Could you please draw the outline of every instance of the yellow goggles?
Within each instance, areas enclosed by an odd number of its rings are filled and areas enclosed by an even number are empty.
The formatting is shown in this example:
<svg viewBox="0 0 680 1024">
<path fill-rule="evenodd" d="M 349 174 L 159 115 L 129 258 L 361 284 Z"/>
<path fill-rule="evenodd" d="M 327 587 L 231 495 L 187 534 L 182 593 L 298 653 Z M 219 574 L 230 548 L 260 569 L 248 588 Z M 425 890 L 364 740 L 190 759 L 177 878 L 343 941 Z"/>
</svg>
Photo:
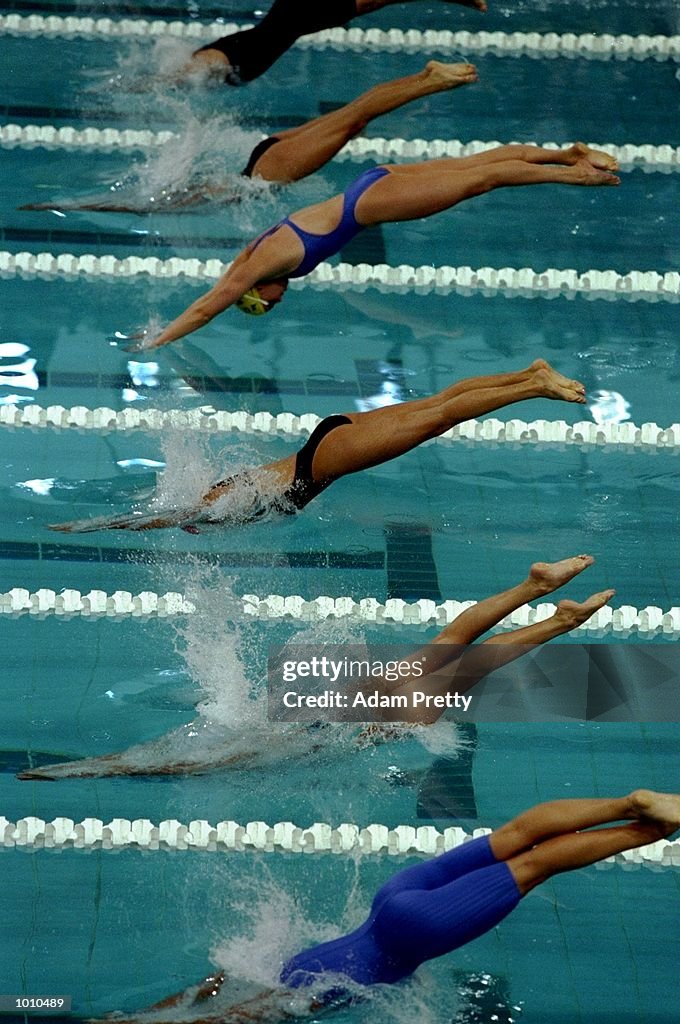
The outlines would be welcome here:
<svg viewBox="0 0 680 1024">
<path fill-rule="evenodd" d="M 236 307 L 243 312 L 249 315 L 258 316 L 267 313 L 270 303 L 261 297 L 257 288 L 254 286 L 243 294 L 236 302 Z"/>
</svg>

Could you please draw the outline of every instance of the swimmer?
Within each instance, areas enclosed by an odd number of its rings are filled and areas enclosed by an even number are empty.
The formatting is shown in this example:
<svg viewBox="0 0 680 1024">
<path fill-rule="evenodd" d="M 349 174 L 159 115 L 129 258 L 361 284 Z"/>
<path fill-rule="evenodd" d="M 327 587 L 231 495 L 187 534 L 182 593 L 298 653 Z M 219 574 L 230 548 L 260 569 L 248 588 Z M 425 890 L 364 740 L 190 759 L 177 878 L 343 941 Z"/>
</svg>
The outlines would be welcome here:
<svg viewBox="0 0 680 1024">
<path fill-rule="evenodd" d="M 250 155 L 241 176 L 279 184 L 285 184 L 301 180 L 323 167 L 353 138 L 359 134 L 372 120 L 419 98 L 435 93 L 456 88 L 477 81 L 477 73 L 474 65 L 467 63 L 448 64 L 431 60 L 419 73 L 378 85 L 341 108 L 323 115 L 298 127 L 279 132 L 259 142 Z M 139 213 L 175 212 L 180 209 L 194 209 L 208 202 L 237 202 L 243 200 L 243 193 L 231 182 L 207 181 L 188 185 L 179 189 L 161 188 L 154 196 L 137 200 L 114 194 L 72 200 L 34 203 L 21 206 L 21 210 L 72 210 Z"/>
<path fill-rule="evenodd" d="M 275 0 L 267 15 L 252 28 L 232 34 L 211 42 L 194 52 L 188 64 L 173 76 L 175 81 L 223 82 L 230 85 L 242 85 L 262 75 L 302 36 L 341 26 L 355 18 L 399 2 L 409 2 L 409 0 Z M 447 0 L 482 11 L 486 10 L 486 0 Z"/>
<path fill-rule="evenodd" d="M 303 951 L 289 959 L 280 970 L 280 988 L 263 990 L 246 1000 L 221 1006 L 220 991 L 225 983 L 224 972 L 214 973 L 201 984 L 137 1014 L 116 1014 L 116 1024 L 141 1024 L 147 1012 L 155 1024 L 177 1021 L 177 1006 L 200 1008 L 188 1018 L 195 1024 L 236 1024 L 243 1021 L 284 1021 L 304 1014 L 293 1007 L 296 993 L 304 998 L 306 1013 L 327 1010 L 362 999 L 362 987 L 397 983 L 412 976 L 421 964 L 457 950 L 499 925 L 530 891 L 556 875 L 581 868 L 670 837 L 680 826 L 680 796 L 640 789 L 620 798 L 561 799 L 536 805 L 494 831 L 461 844 L 451 850 L 398 871 L 378 890 L 365 923 L 349 934 Z"/>
<path fill-rule="evenodd" d="M 493 636 L 474 647 L 473 642 L 522 605 L 555 592 L 594 563 L 592 556 L 583 554 L 553 563 L 533 563 L 525 580 L 503 592 L 483 600 L 463 612 L 428 645 L 408 659 L 411 664 L 420 663 L 426 653 L 429 673 L 401 676 L 397 684 L 389 684 L 373 676 L 367 684 L 371 690 L 411 695 L 416 690 L 432 698 L 450 692 L 465 693 L 490 673 L 540 646 L 582 625 L 616 593 L 611 589 L 596 593 L 581 603 L 562 599 L 552 615 L 529 626 Z M 326 730 L 320 734 L 315 723 L 310 727 L 268 722 L 262 731 L 251 728 L 247 734 L 228 741 L 221 726 L 210 750 L 206 749 L 206 723 L 198 720 L 159 738 L 118 753 L 43 766 L 18 773 L 18 779 L 51 781 L 68 778 L 86 778 L 202 774 L 212 770 L 261 768 L 279 761 L 291 761 L 327 748 L 333 734 Z M 428 706 L 421 704 L 382 717 L 396 724 L 386 727 L 379 721 L 366 726 L 354 738 L 360 748 L 413 736 L 413 726 L 432 726 L 444 713 L 443 702 L 430 701 Z M 177 750 L 186 746 L 188 737 L 197 737 L 201 748 L 178 757 Z M 377 719 L 379 711 L 369 712 Z"/>
<path fill-rule="evenodd" d="M 268 229 L 246 247 L 212 288 L 192 304 L 153 339 L 143 333 L 132 336 L 129 352 L 156 348 L 193 333 L 234 304 L 247 313 L 268 313 L 281 301 L 291 277 L 303 277 L 329 257 L 335 255 L 365 227 L 386 222 L 406 221 L 430 216 L 497 188 L 550 183 L 578 186 L 619 185 L 619 178 L 612 173 L 618 164 L 611 156 L 578 143 L 560 151 L 518 144 L 497 147 L 470 157 L 438 159 L 420 163 L 374 167 L 360 175 L 341 195 L 303 209 Z"/>
<path fill-rule="evenodd" d="M 198 533 L 197 524 L 242 525 L 275 516 L 296 514 L 338 478 L 389 461 L 444 433 L 455 425 L 506 407 L 518 401 L 541 398 L 584 404 L 586 400 L 583 385 L 558 373 L 544 360 L 538 359 L 525 369 L 517 372 L 470 378 L 453 385 L 433 397 L 413 400 L 368 411 L 329 416 L 320 422 L 299 452 L 254 470 L 246 470 L 216 482 L 193 506 L 162 508 L 157 499 L 148 506 L 124 514 L 53 524 L 49 528 L 66 533 L 83 533 L 106 529 L 146 530 L 178 526 L 189 532 Z"/>
</svg>

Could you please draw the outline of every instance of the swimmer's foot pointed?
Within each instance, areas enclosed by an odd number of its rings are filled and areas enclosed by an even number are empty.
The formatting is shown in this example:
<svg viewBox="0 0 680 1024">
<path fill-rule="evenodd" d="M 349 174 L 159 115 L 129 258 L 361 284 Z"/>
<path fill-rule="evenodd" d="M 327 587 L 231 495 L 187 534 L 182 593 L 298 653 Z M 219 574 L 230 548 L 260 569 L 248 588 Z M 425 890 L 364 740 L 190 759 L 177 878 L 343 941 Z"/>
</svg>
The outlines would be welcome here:
<svg viewBox="0 0 680 1024">
<path fill-rule="evenodd" d="M 674 829 L 680 828 L 680 795 L 661 793 L 649 790 L 641 789 L 633 792 L 630 797 L 632 807 L 636 817 L 650 818 Z"/>
<path fill-rule="evenodd" d="M 603 170 L 596 166 L 588 159 L 580 159 L 568 168 L 572 172 L 569 177 L 564 179 L 567 183 L 576 185 L 587 186 L 616 186 L 620 184 L 620 178 L 606 170 Z"/>
<path fill-rule="evenodd" d="M 529 370 L 543 389 L 544 397 L 552 399 L 562 400 L 584 404 L 586 400 L 585 395 L 585 387 L 581 382 L 568 378 L 557 371 L 544 359 L 537 359 L 530 365 Z"/>
<path fill-rule="evenodd" d="M 475 65 L 465 62 L 449 64 L 431 59 L 426 65 L 425 72 L 432 83 L 443 89 L 452 89 L 478 81 L 478 74 Z"/>
<path fill-rule="evenodd" d="M 528 579 L 544 594 L 548 594 L 563 586 L 569 581 L 594 563 L 595 559 L 591 555 L 585 554 L 564 559 L 554 563 L 536 562 L 531 567 Z"/>
<path fill-rule="evenodd" d="M 574 164 L 581 160 L 586 159 L 593 167 L 603 170 L 612 172 L 618 169 L 618 162 L 616 158 L 605 152 L 593 149 L 581 142 L 577 142 L 567 149 L 563 151 L 570 160 Z"/>
<path fill-rule="evenodd" d="M 587 622 L 598 610 L 606 605 L 615 594 L 615 590 L 610 589 L 592 595 L 585 601 L 581 603 L 570 600 L 563 600 L 559 602 L 555 613 L 555 617 L 566 624 L 569 630 L 573 629 Z"/>
</svg>

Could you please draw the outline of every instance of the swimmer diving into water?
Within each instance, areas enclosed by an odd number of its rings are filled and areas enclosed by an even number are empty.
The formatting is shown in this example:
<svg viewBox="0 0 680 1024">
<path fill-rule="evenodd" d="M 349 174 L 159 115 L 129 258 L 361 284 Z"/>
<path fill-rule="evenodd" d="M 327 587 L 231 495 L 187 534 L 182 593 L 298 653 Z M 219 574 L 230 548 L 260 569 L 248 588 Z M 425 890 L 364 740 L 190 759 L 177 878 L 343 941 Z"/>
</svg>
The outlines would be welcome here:
<svg viewBox="0 0 680 1024">
<path fill-rule="evenodd" d="M 196 331 L 234 304 L 244 312 L 258 314 L 269 312 L 284 296 L 289 278 L 306 276 L 320 263 L 338 252 L 365 227 L 381 223 L 405 221 L 427 217 L 497 188 L 551 183 L 579 186 L 618 185 L 620 180 L 611 172 L 617 165 L 613 157 L 579 143 L 562 150 L 550 150 L 528 145 L 501 146 L 470 157 L 438 159 L 415 164 L 374 167 L 360 175 L 342 194 L 294 213 L 260 235 L 243 250 L 216 284 L 154 338 L 146 338 L 146 332 L 133 336 L 128 351 L 152 350 Z"/>
<path fill-rule="evenodd" d="M 287 131 L 281 131 L 261 141 L 252 152 L 240 176 L 275 183 L 285 184 L 301 180 L 323 167 L 353 138 L 359 134 L 372 120 L 419 98 L 477 81 L 475 66 L 467 63 L 447 64 L 431 60 L 421 72 L 376 86 L 345 106 Z M 84 197 L 80 199 L 26 204 L 20 210 L 74 210 L 139 213 L 158 212 L 174 212 L 180 209 L 193 209 L 208 202 L 239 202 L 244 194 L 233 181 L 195 181 L 178 188 L 159 188 L 154 196 L 137 198 L 114 193 Z"/>
<path fill-rule="evenodd" d="M 241 85 L 262 75 L 302 36 L 341 26 L 353 19 L 399 2 L 412 2 L 412 0 L 275 0 L 269 12 L 254 28 L 232 34 L 211 42 L 194 52 L 189 63 L 176 74 L 175 79 L 208 80 L 234 85 Z M 444 0 L 481 11 L 486 11 L 486 0 Z"/>
<path fill-rule="evenodd" d="M 243 525 L 275 515 L 291 515 L 302 509 L 319 494 L 340 477 L 379 465 L 400 456 L 463 422 L 503 408 L 518 401 L 541 398 L 584 404 L 586 400 L 583 385 L 558 373 L 544 360 L 538 359 L 525 369 L 517 372 L 470 378 L 453 385 L 433 397 L 418 399 L 369 411 L 329 416 L 320 422 L 299 452 L 254 470 L 245 470 L 217 482 L 190 507 L 162 507 L 158 499 L 128 513 L 56 524 L 49 528 L 68 533 L 81 533 L 107 529 L 146 530 L 178 526 L 190 532 L 199 532 L 195 524 Z"/>
<path fill-rule="evenodd" d="M 220 991 L 226 979 L 222 971 L 212 975 L 201 984 L 136 1014 L 116 1014 L 116 1024 L 142 1024 L 147 1015 L 157 1024 L 175 1021 L 183 1010 L 194 1024 L 240 1024 L 245 1021 L 283 1021 L 347 1004 L 362 998 L 361 986 L 393 984 L 410 977 L 423 962 L 449 954 L 496 927 L 532 889 L 558 874 L 583 868 L 616 855 L 668 838 L 680 827 L 680 796 L 639 789 L 622 798 L 567 799 L 537 804 L 491 833 L 463 843 L 448 852 L 398 871 L 376 893 L 366 922 L 349 934 L 300 952 L 282 965 L 279 988 L 266 989 L 243 1001 L 220 1006 Z M 304 1008 L 294 998 L 302 995 Z"/>
<path fill-rule="evenodd" d="M 483 600 L 466 609 L 425 648 L 417 651 L 408 659 L 411 664 L 418 663 L 427 655 L 428 674 L 403 677 L 393 684 L 371 677 L 369 690 L 381 689 L 386 693 L 410 696 L 416 690 L 433 699 L 446 693 L 465 693 L 490 673 L 542 645 L 582 625 L 615 594 L 611 589 L 594 594 L 581 603 L 562 599 L 551 616 L 528 626 L 495 635 L 473 647 L 474 641 L 526 603 L 551 594 L 594 563 L 592 556 L 581 555 L 552 563 L 535 563 L 524 581 L 503 592 Z M 150 742 L 131 747 L 123 752 L 49 765 L 24 771 L 17 776 L 23 780 L 49 780 L 119 776 L 187 775 L 228 768 L 245 769 L 270 766 L 273 762 L 301 758 L 328 746 L 332 736 L 316 727 L 292 727 L 286 722 L 277 743 L 274 723 L 268 722 L 262 731 L 251 728 L 248 735 L 228 739 L 220 726 L 218 741 L 208 753 L 202 743 L 206 733 L 199 720 Z M 396 740 L 412 734 L 412 726 L 432 726 L 445 711 L 431 700 L 431 706 L 416 706 L 409 700 L 407 709 L 383 714 L 383 721 L 399 723 L 386 727 L 379 721 L 365 727 L 354 739 L 362 747 L 385 740 Z M 194 737 L 195 753 L 178 754 L 189 736 Z M 380 711 L 369 712 L 377 717 Z"/>
</svg>

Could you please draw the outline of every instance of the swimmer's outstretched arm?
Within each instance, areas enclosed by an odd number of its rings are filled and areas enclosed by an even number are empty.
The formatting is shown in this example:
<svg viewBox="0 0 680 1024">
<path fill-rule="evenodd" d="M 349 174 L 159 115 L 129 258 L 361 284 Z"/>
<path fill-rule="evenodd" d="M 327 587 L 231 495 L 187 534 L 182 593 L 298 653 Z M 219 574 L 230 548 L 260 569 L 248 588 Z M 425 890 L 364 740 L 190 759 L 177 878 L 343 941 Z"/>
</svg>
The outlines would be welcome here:
<svg viewBox="0 0 680 1024">
<path fill-rule="evenodd" d="M 75 211 L 142 214 L 170 212 L 182 209 L 190 209 L 217 200 L 224 203 L 236 203 L 242 201 L 242 197 L 230 183 L 191 187 L 174 192 L 162 192 L 157 199 L 153 197 L 135 199 L 134 195 L 127 198 L 116 198 L 105 194 L 85 196 L 80 199 L 60 200 L 25 204 L 17 208 L 22 211 Z"/>
<path fill-rule="evenodd" d="M 141 532 L 149 530 L 176 527 L 185 528 L 199 520 L 204 510 L 203 504 L 191 507 L 171 510 L 164 513 L 136 511 L 109 516 L 104 516 L 47 525 L 50 530 L 66 533 L 86 533 L 107 530 L 122 529 Z"/>
<path fill-rule="evenodd" d="M 284 248 L 280 255 L 277 244 L 270 239 L 265 239 L 256 250 L 251 251 L 252 243 L 236 257 L 228 269 L 211 289 L 188 307 L 155 338 L 147 340 L 145 336 L 127 347 L 128 351 L 150 350 L 168 344 L 200 329 L 239 300 L 255 284 L 277 278 L 283 278 L 298 265 L 300 257 Z"/>
<path fill-rule="evenodd" d="M 16 777 L 23 781 L 55 781 L 71 778 L 104 778 L 113 777 L 194 775 L 225 768 L 242 767 L 258 761 L 259 752 L 248 752 L 230 753 L 225 750 L 221 756 L 213 756 L 204 760 L 161 761 L 158 748 L 164 749 L 171 734 L 166 734 L 159 739 L 136 746 L 122 752 L 93 758 L 84 758 L 43 766 L 18 773 Z"/>
<path fill-rule="evenodd" d="M 147 340 L 145 334 L 138 343 L 126 347 L 128 351 L 151 350 L 177 340 L 200 329 L 205 326 L 218 315 L 236 303 L 243 294 L 256 283 L 258 277 L 252 268 L 248 268 L 248 262 L 242 253 L 228 270 L 211 289 L 188 307 L 153 339 Z"/>
<path fill-rule="evenodd" d="M 247 1021 L 257 1024 L 261 1022 L 269 1024 L 307 1018 L 310 1013 L 317 1015 L 332 1008 L 332 1004 L 321 1004 L 311 997 L 306 998 L 304 1006 L 300 991 L 293 993 L 282 987 L 278 989 L 265 989 L 253 997 L 221 1009 L 213 1003 L 206 1006 L 205 1016 L 191 1015 L 191 1024 L 243 1024 Z M 224 982 L 224 973 L 221 971 L 208 977 L 200 984 L 131 1015 L 116 1015 L 88 1019 L 85 1024 L 143 1024 L 148 1019 L 154 1024 L 176 1024 L 177 1018 L 176 1008 L 184 1002 L 189 1010 L 217 997 Z M 166 1017 L 162 1012 L 166 1007 L 170 1011 Z"/>
<path fill-rule="evenodd" d="M 274 748 L 271 736 L 250 735 L 240 739 L 221 738 L 207 750 L 199 745 L 193 755 L 191 751 L 183 757 L 180 752 L 182 748 L 186 751 L 186 736 L 193 723 L 167 733 L 156 739 L 133 746 L 123 751 L 90 758 L 81 758 L 28 769 L 16 775 L 21 781 L 57 781 L 67 779 L 196 775 L 224 769 L 248 769 L 297 756 L 301 757 L 320 749 L 321 743 L 305 725 L 287 729 L 284 743 Z"/>
</svg>

